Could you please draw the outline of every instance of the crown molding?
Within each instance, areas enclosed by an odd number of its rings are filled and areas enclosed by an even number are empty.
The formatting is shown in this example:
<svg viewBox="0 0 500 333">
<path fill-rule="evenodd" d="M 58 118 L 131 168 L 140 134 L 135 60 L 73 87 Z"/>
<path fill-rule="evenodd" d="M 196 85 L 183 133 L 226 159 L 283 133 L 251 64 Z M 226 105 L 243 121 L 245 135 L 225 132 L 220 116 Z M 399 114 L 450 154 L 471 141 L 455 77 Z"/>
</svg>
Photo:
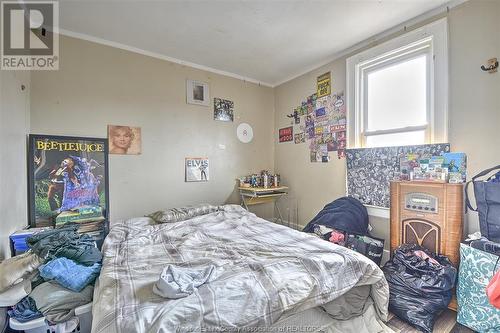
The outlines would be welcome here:
<svg viewBox="0 0 500 333">
<path fill-rule="evenodd" d="M 151 57 L 216 74 L 267 87 L 274 88 L 313 71 L 345 56 L 346 56 L 396 33 L 404 31 L 409 27 L 416 25 L 428 19 L 448 11 L 453 8 L 470 0 L 452 0 L 447 3 L 395 26 L 380 33 L 332 55 L 322 62 L 309 66 L 302 70 L 282 80 L 272 83 L 260 81 L 256 79 L 229 72 L 183 60 L 120 43 L 64 29 L 59 29 L 59 34 L 100 44 Z"/>
<path fill-rule="evenodd" d="M 158 53 L 149 51 L 124 44 L 100 38 L 85 34 L 79 33 L 65 29 L 59 29 L 59 34 L 62 35 L 91 42 L 116 48 L 143 55 L 158 59 L 201 70 L 220 75 L 229 77 L 266 87 L 274 88 L 274 85 L 266 82 L 261 81 L 230 72 L 221 70 L 203 65 L 198 64 L 171 57 Z"/>
</svg>

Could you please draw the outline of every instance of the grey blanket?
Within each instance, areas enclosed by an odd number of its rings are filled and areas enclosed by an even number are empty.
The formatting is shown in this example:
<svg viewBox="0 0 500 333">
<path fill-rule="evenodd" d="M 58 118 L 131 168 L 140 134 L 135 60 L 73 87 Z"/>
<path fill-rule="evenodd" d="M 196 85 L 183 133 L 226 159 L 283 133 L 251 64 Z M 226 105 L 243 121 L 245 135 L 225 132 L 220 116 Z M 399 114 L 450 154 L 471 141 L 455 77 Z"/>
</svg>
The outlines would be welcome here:
<svg viewBox="0 0 500 333">
<path fill-rule="evenodd" d="M 115 224 L 106 239 L 103 248 L 103 267 L 94 292 L 92 332 L 182 332 L 217 327 L 231 330 L 244 327 L 267 327 L 287 316 L 331 302 L 354 287 L 366 285 L 370 286 L 370 299 L 374 302 L 376 313 L 379 318 L 386 321 L 388 301 L 388 286 L 383 274 L 378 266 L 360 254 L 301 232 L 263 220 L 237 206 L 224 206 L 223 210 L 181 222 L 155 225 L 150 218 L 138 218 Z M 187 297 L 168 301 L 152 292 L 154 286 L 162 269 L 169 264 L 199 269 L 211 265 L 215 267 L 208 281 Z"/>
</svg>

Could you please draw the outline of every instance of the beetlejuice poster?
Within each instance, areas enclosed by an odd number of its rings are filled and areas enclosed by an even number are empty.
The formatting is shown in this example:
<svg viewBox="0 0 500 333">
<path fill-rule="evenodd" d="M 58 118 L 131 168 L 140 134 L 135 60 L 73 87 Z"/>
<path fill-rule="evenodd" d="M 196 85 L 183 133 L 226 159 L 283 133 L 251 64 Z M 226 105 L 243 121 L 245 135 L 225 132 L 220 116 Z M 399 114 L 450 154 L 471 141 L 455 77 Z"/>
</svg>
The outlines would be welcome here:
<svg viewBox="0 0 500 333">
<path fill-rule="evenodd" d="M 52 225 L 58 215 L 62 212 L 85 206 L 100 206 L 103 210 L 106 218 L 108 214 L 108 145 L 107 139 L 40 135 L 29 135 L 28 173 L 30 204 L 30 226 L 37 226 Z"/>
</svg>

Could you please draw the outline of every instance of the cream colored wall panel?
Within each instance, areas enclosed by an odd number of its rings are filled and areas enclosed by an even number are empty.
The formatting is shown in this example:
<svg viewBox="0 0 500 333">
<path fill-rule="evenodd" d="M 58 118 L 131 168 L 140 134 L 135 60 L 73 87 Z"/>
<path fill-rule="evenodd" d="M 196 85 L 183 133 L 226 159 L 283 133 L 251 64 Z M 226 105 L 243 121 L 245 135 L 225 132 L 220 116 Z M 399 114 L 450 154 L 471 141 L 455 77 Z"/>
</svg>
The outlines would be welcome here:
<svg viewBox="0 0 500 333">
<path fill-rule="evenodd" d="M 453 151 L 462 151 L 468 154 L 468 174 L 472 176 L 483 169 L 500 163 L 500 73 L 492 74 L 483 73 L 479 66 L 492 57 L 500 57 L 500 38 L 496 35 L 500 30 L 500 1 L 472 0 L 450 10 L 447 15 L 449 23 L 449 63 L 450 69 L 449 116 L 450 120 L 449 139 Z M 275 137 L 275 159 L 276 171 L 282 175 L 282 179 L 291 187 L 293 193 L 298 199 L 299 222 L 303 225 L 307 224 L 324 205 L 345 194 L 345 160 L 337 160 L 335 154 L 331 154 L 331 163 L 309 163 L 309 154 L 308 143 L 297 145 L 288 143 L 280 145 Z M 276 118 L 276 129 L 289 124 L 286 114 L 290 114 L 297 105 L 315 90 L 316 76 L 331 70 L 332 78 L 332 93 L 345 90 L 345 56 L 309 73 L 281 85 L 275 88 Z M 371 222 L 374 227 L 374 234 L 387 240 L 389 233 L 389 219 L 371 217 Z M 473 232 L 479 229 L 475 212 L 467 215 L 469 222 L 465 224 L 465 232 Z M 418 25 L 420 26 L 434 20 L 429 19 Z M 444 16 L 439 14 L 436 19 Z"/>
<path fill-rule="evenodd" d="M 110 197 L 111 220 L 143 215 L 161 208 L 204 202 L 215 204 L 240 202 L 235 190 L 236 177 L 265 169 L 274 170 L 274 148 L 272 141 L 274 126 L 273 112 L 274 97 L 272 88 L 265 87 L 183 66 L 114 48 L 68 37 L 61 37 L 60 56 L 60 70 L 52 72 L 36 72 L 32 74 L 31 109 L 31 133 L 106 137 L 106 124 L 138 126 L 142 128 L 142 154 L 137 156 L 110 155 L 109 161 Z M 210 180 L 205 183 L 185 183 L 184 178 L 184 157 L 206 157 L 210 158 Z M 209 107 L 186 104 L 186 78 L 209 82 L 212 101 Z M 234 100 L 234 123 L 213 121 L 213 96 Z M 254 139 L 250 144 L 243 144 L 237 139 L 236 128 L 241 121 L 253 125 Z M 268 207 L 256 207 L 259 214 L 268 218 L 272 216 L 272 208 Z"/>
</svg>

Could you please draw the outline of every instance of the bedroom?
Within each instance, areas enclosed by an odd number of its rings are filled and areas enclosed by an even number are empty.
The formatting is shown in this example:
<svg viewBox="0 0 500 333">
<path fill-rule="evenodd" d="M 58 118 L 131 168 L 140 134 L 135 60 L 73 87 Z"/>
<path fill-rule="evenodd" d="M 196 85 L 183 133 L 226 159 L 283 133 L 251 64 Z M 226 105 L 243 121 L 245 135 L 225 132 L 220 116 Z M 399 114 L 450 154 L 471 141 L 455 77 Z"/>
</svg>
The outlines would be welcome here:
<svg viewBox="0 0 500 333">
<path fill-rule="evenodd" d="M 346 149 L 368 147 L 366 142 L 355 142 L 362 132 L 356 132 L 354 87 L 350 87 L 355 74 L 350 66 L 360 55 L 401 40 L 426 29 L 435 29 L 440 38 L 433 47 L 440 48 L 444 59 L 431 84 L 441 87 L 433 91 L 437 111 L 436 130 L 417 143 L 449 143 L 452 151 L 467 154 L 467 181 L 483 170 L 499 164 L 498 129 L 500 122 L 500 74 L 480 69 L 500 53 L 499 24 L 500 2 L 495 0 L 443 1 L 344 1 L 223 2 L 219 1 L 145 1 L 115 2 L 59 1 L 57 70 L 1 70 L 0 134 L 4 143 L 0 149 L 2 195 L 0 201 L 3 214 L 0 241 L 0 257 L 6 259 L 11 256 L 9 236 L 32 222 L 28 138 L 29 134 L 107 139 L 109 124 L 135 130 L 135 154 L 109 153 L 107 169 L 106 212 L 111 229 L 122 220 L 144 216 L 162 209 L 207 203 L 212 205 L 241 204 L 238 179 L 268 170 L 289 192 L 277 202 L 286 230 L 303 229 L 327 204 L 348 194 L 348 156 L 339 158 L 339 148 L 320 156 L 321 162 L 311 162 L 311 139 L 305 137 L 303 142 L 280 142 L 280 129 L 292 128 L 292 135 L 306 123 L 304 114 L 295 125 L 294 112 L 317 91 L 318 78 L 325 74 L 330 78 L 330 95 L 343 96 L 347 114 Z M 391 227 L 389 207 L 369 207 L 370 236 L 385 240 L 383 263 L 389 259 L 391 248 Z M 202 158 L 209 160 L 206 181 L 186 182 L 186 158 Z M 478 214 L 470 210 L 463 215 L 462 240 L 480 229 Z M 258 217 L 272 221 L 280 216 L 272 203 L 248 206 Z M 232 121 L 216 120 L 215 99 L 229 101 L 223 105 L 230 111 Z M 249 124 L 253 136 L 240 141 L 237 132 L 239 124 Z M 193 83 L 201 87 L 202 97 L 191 88 Z M 397 139 L 386 146 L 401 146 Z M 197 101 L 189 104 L 190 92 Z M 403 126 L 422 125 L 415 122 Z M 156 279 L 161 271 L 157 266 Z"/>
</svg>

